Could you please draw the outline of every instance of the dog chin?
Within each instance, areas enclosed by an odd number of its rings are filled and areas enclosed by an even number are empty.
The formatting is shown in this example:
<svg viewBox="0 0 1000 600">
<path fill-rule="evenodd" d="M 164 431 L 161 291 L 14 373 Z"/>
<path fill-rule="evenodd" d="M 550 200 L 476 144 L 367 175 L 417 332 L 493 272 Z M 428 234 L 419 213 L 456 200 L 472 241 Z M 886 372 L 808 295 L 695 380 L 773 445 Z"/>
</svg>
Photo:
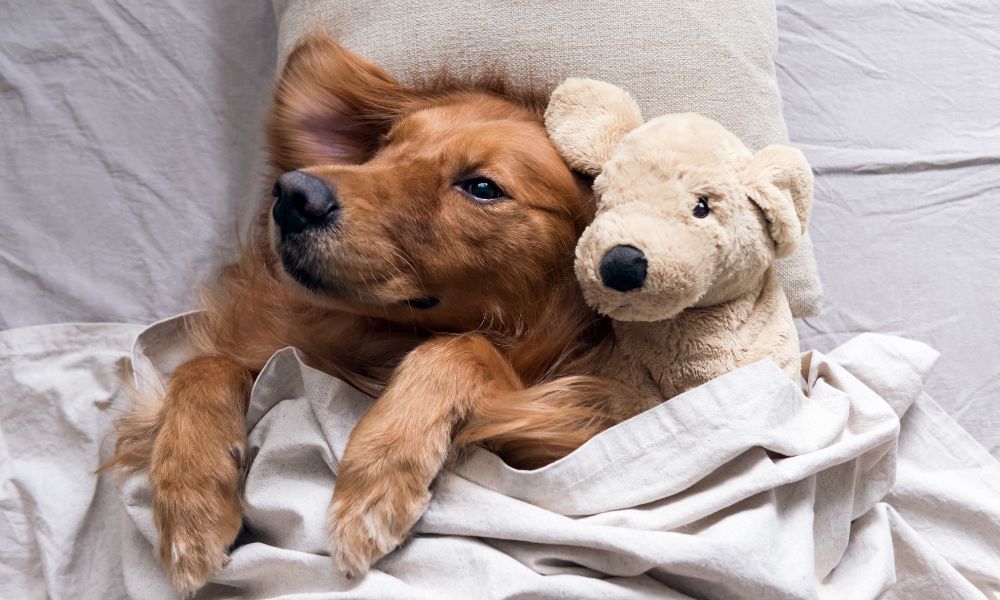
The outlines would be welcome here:
<svg viewBox="0 0 1000 600">
<path fill-rule="evenodd" d="M 289 278 L 302 287 L 312 292 L 324 292 L 329 291 L 330 287 L 323 279 L 315 274 L 307 267 L 303 265 L 301 260 L 287 252 L 279 250 L 279 255 L 283 270 Z"/>
<path fill-rule="evenodd" d="M 389 307 L 408 307 L 419 312 L 428 311 L 438 305 L 440 301 L 437 297 L 418 297 L 402 300 L 386 299 L 371 295 L 364 291 L 344 286 L 322 275 L 316 273 L 294 253 L 286 252 L 279 252 L 284 278 L 291 284 L 303 289 L 311 301 L 318 304 L 353 313 L 367 315 L 384 314 Z"/>
</svg>

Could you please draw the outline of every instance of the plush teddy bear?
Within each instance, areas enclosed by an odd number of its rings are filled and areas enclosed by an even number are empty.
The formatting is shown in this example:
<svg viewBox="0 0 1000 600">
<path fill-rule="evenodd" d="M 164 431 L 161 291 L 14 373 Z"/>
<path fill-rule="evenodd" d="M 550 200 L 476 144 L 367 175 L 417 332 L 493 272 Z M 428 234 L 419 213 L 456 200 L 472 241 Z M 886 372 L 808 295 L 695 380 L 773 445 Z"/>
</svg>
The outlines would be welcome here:
<svg viewBox="0 0 1000 600">
<path fill-rule="evenodd" d="M 606 82 L 571 78 L 555 89 L 544 117 L 549 134 L 571 167 L 593 176 L 598 202 L 597 216 L 578 242 L 575 270 L 586 301 L 595 309 L 612 319 L 615 345 L 602 373 L 642 392 L 633 406 L 618 407 L 624 418 L 739 367 L 770 357 L 798 383 L 800 368 L 798 339 L 787 300 L 773 272 L 774 261 L 790 254 L 805 231 L 812 205 L 813 183 L 812 171 L 800 150 L 775 144 L 753 154 L 736 136 L 711 119 L 693 113 L 663 115 L 644 124 L 638 108 L 626 92 Z"/>
</svg>

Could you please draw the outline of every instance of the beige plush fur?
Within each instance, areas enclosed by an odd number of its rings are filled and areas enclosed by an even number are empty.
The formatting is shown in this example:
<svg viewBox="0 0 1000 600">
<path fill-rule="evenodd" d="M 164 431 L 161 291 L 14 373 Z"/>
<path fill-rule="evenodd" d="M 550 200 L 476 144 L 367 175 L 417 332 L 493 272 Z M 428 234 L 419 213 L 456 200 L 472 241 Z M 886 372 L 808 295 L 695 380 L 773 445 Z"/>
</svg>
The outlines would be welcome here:
<svg viewBox="0 0 1000 600">
<path fill-rule="evenodd" d="M 633 100 L 622 90 L 608 83 L 571 78 L 554 91 L 546 116 L 547 130 L 568 163 L 579 170 L 596 176 L 594 188 L 599 197 L 598 214 L 577 245 L 576 274 L 588 304 L 614 320 L 615 347 L 604 373 L 644 392 L 637 406 L 622 407 L 623 412 L 635 412 L 740 367 L 769 357 L 792 378 L 799 381 L 799 345 L 788 302 L 772 270 L 775 260 L 789 254 L 804 234 L 811 210 L 813 182 L 811 169 L 800 151 L 786 146 L 770 146 L 754 154 L 734 135 L 711 119 L 693 113 L 661 116 L 643 124 Z M 626 291 L 613 290 L 602 277 L 602 261 L 618 245 L 632 246 L 645 258 L 645 276 L 640 286 Z M 695 216 L 699 201 L 708 206 L 708 215 Z"/>
</svg>

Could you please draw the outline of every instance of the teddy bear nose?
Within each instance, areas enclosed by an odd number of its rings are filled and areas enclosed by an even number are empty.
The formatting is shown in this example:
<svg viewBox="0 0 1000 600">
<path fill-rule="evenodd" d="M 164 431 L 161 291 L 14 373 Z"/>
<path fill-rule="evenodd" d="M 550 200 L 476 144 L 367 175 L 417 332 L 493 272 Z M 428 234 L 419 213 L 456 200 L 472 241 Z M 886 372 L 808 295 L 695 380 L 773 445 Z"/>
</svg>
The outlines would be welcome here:
<svg viewBox="0 0 1000 600">
<path fill-rule="evenodd" d="M 642 287 L 647 273 L 647 259 L 642 251 L 630 245 L 619 245 L 612 248 L 601 260 L 599 271 L 603 284 L 607 287 L 620 292 L 625 292 Z"/>
</svg>

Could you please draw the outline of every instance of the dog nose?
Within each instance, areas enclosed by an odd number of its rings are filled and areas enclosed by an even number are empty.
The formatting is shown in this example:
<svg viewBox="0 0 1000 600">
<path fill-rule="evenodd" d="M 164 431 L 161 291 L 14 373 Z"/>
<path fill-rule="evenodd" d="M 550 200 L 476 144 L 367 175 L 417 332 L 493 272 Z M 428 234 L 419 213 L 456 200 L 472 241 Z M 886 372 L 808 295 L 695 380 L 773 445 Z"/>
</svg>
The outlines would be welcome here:
<svg viewBox="0 0 1000 600">
<path fill-rule="evenodd" d="M 612 248 L 601 260 L 599 271 L 603 284 L 607 287 L 621 292 L 625 292 L 642 287 L 647 273 L 647 260 L 642 251 L 630 245 L 619 245 Z"/>
<path fill-rule="evenodd" d="M 339 207 L 336 197 L 324 181 L 303 171 L 296 170 L 287 172 L 280 176 L 274 185 L 272 195 L 278 199 L 272 210 L 272 216 L 283 233 L 298 233 L 309 227 L 321 226 L 330 222 Z"/>
</svg>

